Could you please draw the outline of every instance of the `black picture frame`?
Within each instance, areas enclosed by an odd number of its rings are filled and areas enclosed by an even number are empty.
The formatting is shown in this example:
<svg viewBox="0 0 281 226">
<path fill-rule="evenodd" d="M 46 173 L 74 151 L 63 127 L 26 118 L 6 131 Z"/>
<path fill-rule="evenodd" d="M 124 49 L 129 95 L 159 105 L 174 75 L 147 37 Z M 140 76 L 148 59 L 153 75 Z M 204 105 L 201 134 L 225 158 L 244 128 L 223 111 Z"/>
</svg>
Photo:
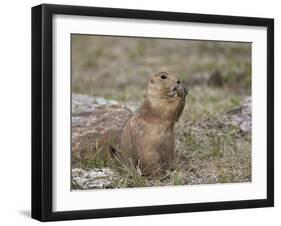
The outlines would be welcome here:
<svg viewBox="0 0 281 226">
<path fill-rule="evenodd" d="M 203 211 L 237 209 L 247 208 L 268 207 L 274 206 L 274 19 L 261 18 L 230 16 L 183 13 L 110 8 L 106 8 L 75 6 L 57 5 L 43 4 L 32 8 L 32 218 L 42 221 L 50 221 L 95 218 L 116 217 L 142 215 Z M 118 208 L 54 212 L 52 208 L 52 120 L 53 101 L 52 82 L 52 20 L 54 14 L 75 15 L 120 18 L 171 21 L 236 25 L 259 26 L 267 28 L 267 199 L 216 202 L 187 204 L 179 204 L 122 208 Z"/>
</svg>

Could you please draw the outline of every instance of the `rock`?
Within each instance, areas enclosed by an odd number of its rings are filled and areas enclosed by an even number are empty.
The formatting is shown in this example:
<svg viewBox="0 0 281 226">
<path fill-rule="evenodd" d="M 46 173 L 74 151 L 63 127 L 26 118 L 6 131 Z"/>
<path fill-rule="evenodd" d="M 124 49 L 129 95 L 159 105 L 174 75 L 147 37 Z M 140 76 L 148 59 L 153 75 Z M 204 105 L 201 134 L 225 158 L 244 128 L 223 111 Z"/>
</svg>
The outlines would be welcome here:
<svg viewBox="0 0 281 226">
<path fill-rule="evenodd" d="M 251 116 L 252 108 L 252 98 L 250 97 L 248 97 L 244 99 L 242 103 L 242 108 L 243 106 L 242 112 L 243 114 L 247 114 L 247 115 Z"/>
<path fill-rule="evenodd" d="M 88 109 L 87 107 L 88 111 L 77 113 L 72 114 L 72 148 L 73 164 L 75 164 L 75 161 L 88 160 L 94 159 L 98 151 L 104 156 L 102 157 L 107 157 L 114 149 L 118 147 L 122 130 L 128 120 L 132 114 L 131 110 L 122 105 L 114 104 L 103 105 L 99 105 L 95 104 L 95 106 Z M 88 98 L 84 99 L 88 101 Z"/>
<path fill-rule="evenodd" d="M 118 102 L 113 100 L 108 100 L 104 98 L 100 97 L 95 97 L 86 95 L 74 94 L 72 96 L 72 113 L 76 113 L 92 111 L 96 108 L 95 107 L 102 105 L 109 105 L 107 104 L 113 105 L 111 104 L 115 105 L 119 103 Z"/>
<path fill-rule="evenodd" d="M 104 188 L 110 187 L 110 186 L 112 182 L 116 176 L 114 172 L 110 169 L 108 168 L 94 169 L 86 170 L 79 168 L 76 168 L 72 169 L 72 189 L 77 190 L 89 189 Z"/>
<path fill-rule="evenodd" d="M 232 124 L 239 126 L 240 130 L 246 133 L 251 133 L 252 125 L 251 121 L 252 119 L 252 114 L 251 116 L 252 108 L 252 101 L 251 97 L 248 97 L 244 99 L 241 104 L 241 107 L 233 109 L 227 112 L 231 115 L 231 120 Z"/>
<path fill-rule="evenodd" d="M 102 168 L 82 169 L 83 165 L 82 162 L 84 161 L 95 160 L 92 162 L 103 161 L 112 157 L 112 154 L 119 145 L 121 133 L 127 121 L 132 115 L 132 111 L 124 105 L 112 100 L 108 100 L 104 98 L 73 94 L 72 97 L 72 189 L 77 190 L 103 188 L 113 187 L 112 183 L 116 177 L 117 173 L 108 168 Z M 136 105 L 130 104 L 135 110 Z"/>
<path fill-rule="evenodd" d="M 133 112 L 134 112 L 139 108 L 141 103 L 139 103 L 134 101 L 131 101 L 127 102 L 123 105 L 132 111 Z"/>
<path fill-rule="evenodd" d="M 245 120 L 247 121 L 243 121 L 240 125 L 241 126 L 239 126 L 242 131 L 245 132 L 249 132 L 250 134 L 251 130 L 251 121 L 249 120 Z"/>
</svg>

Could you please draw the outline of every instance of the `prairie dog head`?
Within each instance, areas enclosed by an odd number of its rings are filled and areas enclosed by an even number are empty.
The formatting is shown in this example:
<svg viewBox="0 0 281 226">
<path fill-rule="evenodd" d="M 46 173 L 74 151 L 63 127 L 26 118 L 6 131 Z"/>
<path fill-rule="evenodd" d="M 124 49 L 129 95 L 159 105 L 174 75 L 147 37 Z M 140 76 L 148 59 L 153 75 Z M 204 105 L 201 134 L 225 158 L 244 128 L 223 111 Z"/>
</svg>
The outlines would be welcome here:
<svg viewBox="0 0 281 226">
<path fill-rule="evenodd" d="M 183 98 L 187 95 L 188 91 L 182 84 L 181 80 L 175 74 L 166 72 L 161 72 L 157 73 L 152 76 L 151 77 L 149 82 L 147 95 L 148 97 L 157 98 L 162 98 L 171 99 L 178 96 Z"/>
</svg>

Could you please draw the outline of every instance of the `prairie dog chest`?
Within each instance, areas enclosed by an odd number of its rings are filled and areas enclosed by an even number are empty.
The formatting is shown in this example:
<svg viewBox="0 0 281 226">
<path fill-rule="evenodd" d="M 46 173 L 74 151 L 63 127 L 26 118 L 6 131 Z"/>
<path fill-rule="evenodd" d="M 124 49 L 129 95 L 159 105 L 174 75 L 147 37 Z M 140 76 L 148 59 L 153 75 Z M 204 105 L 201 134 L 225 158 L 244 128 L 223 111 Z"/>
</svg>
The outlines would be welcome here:
<svg viewBox="0 0 281 226">
<path fill-rule="evenodd" d="M 162 141 L 166 139 L 173 139 L 173 128 L 164 123 L 157 123 L 142 122 L 138 123 L 134 123 L 134 124 L 136 127 L 135 129 L 140 137 L 147 137 L 154 140 L 156 143 L 158 139 Z"/>
<path fill-rule="evenodd" d="M 153 124 L 155 125 L 150 125 L 148 126 L 148 130 L 146 131 L 148 136 L 161 137 L 162 139 L 166 137 L 168 138 L 169 137 L 172 135 L 173 135 L 173 130 L 171 128 L 167 128 L 167 126 L 165 125 L 159 124 L 157 125 Z"/>
</svg>

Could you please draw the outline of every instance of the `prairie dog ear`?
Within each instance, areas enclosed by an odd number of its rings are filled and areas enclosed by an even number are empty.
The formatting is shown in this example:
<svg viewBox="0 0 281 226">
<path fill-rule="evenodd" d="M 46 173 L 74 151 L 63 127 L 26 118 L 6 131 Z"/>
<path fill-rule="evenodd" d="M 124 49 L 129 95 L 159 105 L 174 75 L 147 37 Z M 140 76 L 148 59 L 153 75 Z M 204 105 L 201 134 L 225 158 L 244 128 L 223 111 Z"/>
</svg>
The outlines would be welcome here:
<svg viewBox="0 0 281 226">
<path fill-rule="evenodd" d="M 156 83 L 155 82 L 154 79 L 151 79 L 150 82 L 152 84 Z"/>
</svg>

